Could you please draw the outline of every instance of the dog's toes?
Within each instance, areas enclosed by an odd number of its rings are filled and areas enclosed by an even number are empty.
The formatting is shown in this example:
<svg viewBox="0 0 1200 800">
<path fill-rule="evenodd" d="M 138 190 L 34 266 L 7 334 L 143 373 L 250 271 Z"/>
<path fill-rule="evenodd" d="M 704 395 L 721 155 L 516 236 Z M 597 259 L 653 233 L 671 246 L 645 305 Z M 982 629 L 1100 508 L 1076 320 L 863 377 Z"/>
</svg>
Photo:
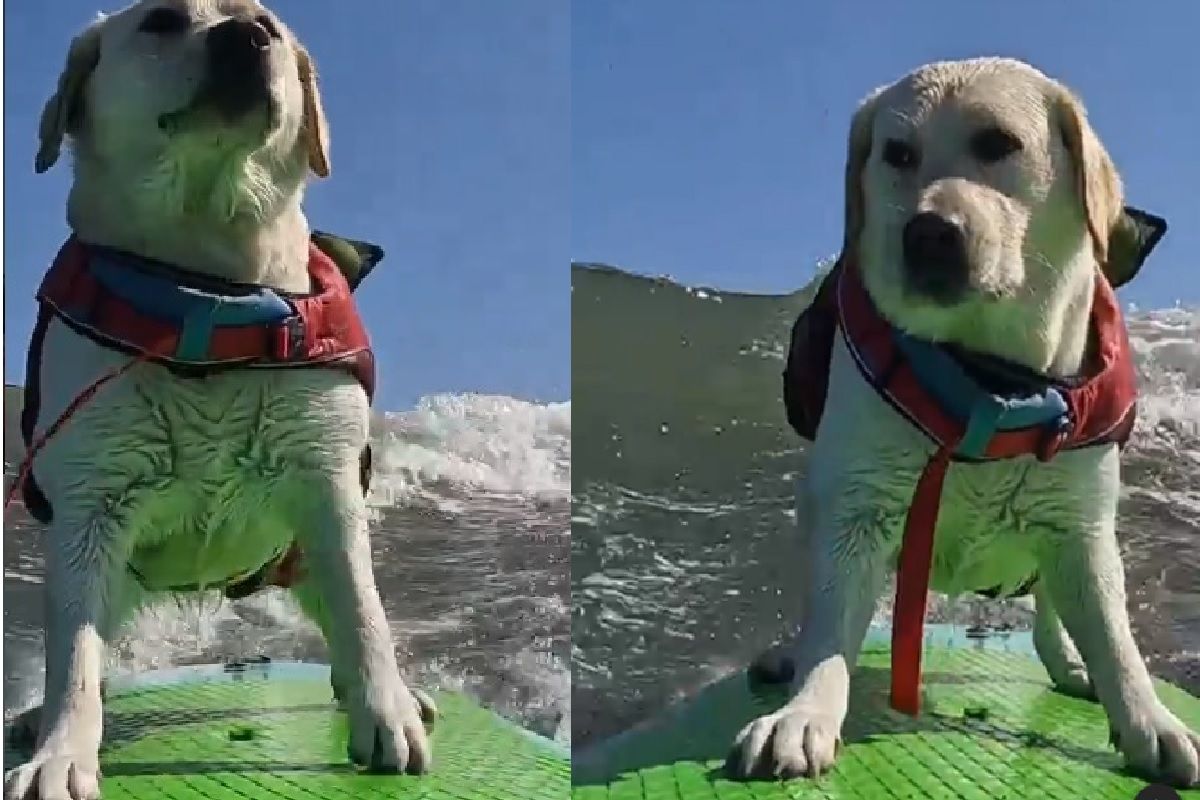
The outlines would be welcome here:
<svg viewBox="0 0 1200 800">
<path fill-rule="evenodd" d="M 775 731 L 776 715 L 768 715 L 755 720 L 745 727 L 737 736 L 726 764 L 727 769 L 731 777 L 742 779 L 771 776 L 772 772 L 768 756 Z"/>
<path fill-rule="evenodd" d="M 22 765 L 11 770 L 5 775 L 4 790 L 5 800 L 24 800 L 35 797 L 32 791 L 37 774 L 37 769 L 28 765 Z"/>
<path fill-rule="evenodd" d="M 372 751 L 367 765 L 370 771 L 376 773 L 391 773 L 404 771 L 408 763 L 409 757 L 407 742 L 404 737 L 397 732 L 389 729 L 386 725 L 375 726 Z"/>
<path fill-rule="evenodd" d="M 1190 730 L 1165 707 L 1160 706 L 1149 713 L 1134 716 L 1130 723 L 1117 729 L 1115 739 L 1128 767 L 1146 777 L 1180 788 L 1191 788 L 1200 785 L 1200 736 Z"/>
<path fill-rule="evenodd" d="M 351 711 L 351 735 L 348 749 L 351 760 L 373 772 L 423 774 L 432 767 L 432 749 L 423 724 L 423 717 L 436 714 L 436 708 L 427 696 L 416 691 L 410 692 L 401 683 L 395 692 L 384 695 L 391 701 L 374 708 L 363 705 Z"/>
<path fill-rule="evenodd" d="M 71 798 L 80 798 L 84 800 L 97 800 L 101 797 L 100 788 L 100 775 L 98 771 L 91 771 L 82 769 L 77 765 L 72 765 L 68 778 Z"/>
<path fill-rule="evenodd" d="M 775 774 L 783 778 L 800 777 L 818 777 L 832 767 L 840 748 L 838 725 L 820 714 L 792 713 L 783 717 L 778 724 L 774 745 Z"/>
<path fill-rule="evenodd" d="M 778 712 L 759 718 L 744 728 L 737 738 L 726 762 L 727 773 L 736 778 L 774 778 L 817 777 L 832 767 L 840 750 L 840 726 L 835 719 L 824 714 L 801 708 L 790 709 L 786 708 Z"/>
<path fill-rule="evenodd" d="M 409 754 L 408 763 L 405 770 L 408 774 L 417 775 L 424 774 L 430 771 L 433 765 L 432 748 L 429 742 L 428 737 L 421 723 L 406 723 L 404 729 L 408 744 Z"/>
<path fill-rule="evenodd" d="M 5 800 L 99 800 L 100 796 L 98 764 L 94 760 L 90 763 L 70 756 L 42 755 L 10 771 L 5 777 Z"/>
<path fill-rule="evenodd" d="M 1191 782 L 1186 785 L 1190 788 L 1200 787 L 1200 733 L 1189 729 L 1187 738 L 1192 756 L 1192 761 Z"/>
<path fill-rule="evenodd" d="M 1189 788 L 1200 786 L 1200 736 L 1182 727 L 1180 729 L 1168 731 L 1159 735 L 1158 742 L 1158 775 L 1168 780 L 1172 785 L 1182 788 Z"/>
</svg>

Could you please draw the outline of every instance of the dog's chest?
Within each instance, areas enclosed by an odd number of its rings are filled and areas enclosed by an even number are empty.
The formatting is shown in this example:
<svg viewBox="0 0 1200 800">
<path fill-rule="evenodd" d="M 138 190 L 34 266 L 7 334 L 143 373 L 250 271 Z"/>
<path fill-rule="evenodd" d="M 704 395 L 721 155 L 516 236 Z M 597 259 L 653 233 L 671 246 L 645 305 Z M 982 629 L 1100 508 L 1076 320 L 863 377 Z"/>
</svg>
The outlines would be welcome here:
<svg viewBox="0 0 1200 800">
<path fill-rule="evenodd" d="M 141 560 L 144 570 L 175 584 L 191 583 L 196 576 L 216 580 L 259 565 L 293 538 L 317 492 L 344 472 L 358 492 L 356 462 L 368 435 L 368 403 L 364 392 L 352 377 L 331 369 L 239 370 L 199 379 L 182 379 L 157 366 L 141 365 L 101 389 L 46 448 L 34 470 L 58 518 L 99 516 Z M 104 349 L 57 325 L 47 333 L 39 428 L 49 423 L 96 376 L 129 358 Z"/>
<path fill-rule="evenodd" d="M 1115 470 L 1108 469 L 1107 461 L 1115 461 L 1115 446 L 1061 453 L 1052 463 L 1041 463 L 1031 456 L 981 463 L 952 463 L 941 493 L 936 532 L 932 584 L 935 589 L 948 592 L 1017 587 L 1035 572 L 1039 537 L 1078 530 L 1086 517 L 1105 505 L 1115 488 Z M 919 477 L 934 449 L 931 441 L 883 400 L 863 379 L 839 340 L 834 350 L 827 413 L 810 459 L 809 502 L 830 505 L 834 537 L 849 530 L 881 544 L 895 557 Z"/>
</svg>

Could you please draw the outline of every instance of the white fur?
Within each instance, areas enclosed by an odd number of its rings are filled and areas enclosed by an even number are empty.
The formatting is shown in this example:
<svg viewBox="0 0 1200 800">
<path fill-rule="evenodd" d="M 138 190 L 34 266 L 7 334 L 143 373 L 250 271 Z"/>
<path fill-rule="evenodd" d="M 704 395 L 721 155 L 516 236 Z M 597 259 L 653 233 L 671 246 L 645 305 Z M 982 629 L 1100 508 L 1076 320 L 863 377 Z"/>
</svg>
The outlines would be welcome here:
<svg viewBox="0 0 1200 800">
<path fill-rule="evenodd" d="M 369 434 L 369 403 L 363 388 L 348 374 L 330 369 L 238 370 L 196 380 L 182 379 L 160 366 L 142 363 L 99 390 L 39 454 L 32 471 L 54 510 L 47 538 L 47 688 L 34 758 L 5 776 L 7 800 L 98 798 L 102 651 L 137 608 L 158 598 L 144 592 L 127 567 L 131 562 L 155 589 L 194 583 L 216 584 L 253 571 L 295 540 L 302 546 L 306 574 L 293 593 L 320 626 L 329 645 L 335 691 L 350 717 L 350 756 L 360 764 L 420 773 L 429 767 L 432 753 L 422 722 L 436 713 L 428 698 L 403 684 L 375 579 L 358 461 Z M 286 290 L 307 290 L 307 224 L 299 207 L 306 165 L 327 172 L 327 139 L 314 84 L 304 86 L 306 54 L 284 27 L 270 58 L 271 102 L 237 123 L 217 119 L 202 107 L 170 132 L 154 124 L 158 114 L 186 105 L 204 70 L 204 31 L 237 12 L 270 13 L 244 0 L 174 2 L 192 13 L 193 29 L 177 38 L 159 41 L 134 32 L 146 10 L 160 4 L 148 0 L 99 22 L 77 39 L 57 94 L 46 107 L 38 169 L 52 165 L 63 134 L 71 136 L 76 157 L 68 220 L 81 238 L 211 274 Z M 38 433 L 47 428 L 87 385 L 130 360 L 53 322 L 44 342 Z M 83 124 L 66 125 L 62 111 L 75 95 L 83 99 Z"/>
<path fill-rule="evenodd" d="M 847 251 L 858 253 L 867 288 L 893 323 L 926 337 L 960 343 L 1060 374 L 1077 372 L 1086 351 L 1092 277 L 1105 246 L 1089 235 L 1096 204 L 1120 207 L 1120 183 L 1089 172 L 1111 168 L 1074 100 L 1058 85 L 1027 66 L 1005 59 L 935 64 L 870 97 L 855 122 L 847 174 Z M 1127 763 L 1149 777 L 1183 787 L 1200 783 L 1200 739 L 1159 702 L 1130 630 L 1115 521 L 1120 486 L 1118 449 L 1110 445 L 1060 453 L 1050 464 L 1026 457 L 983 464 L 953 464 L 946 479 L 936 534 L 932 589 L 953 594 L 1001 585 L 1012 589 L 1037 570 L 1035 642 L 1044 665 L 1062 691 L 1096 697 L 1103 706 Z M 840 339 L 834 349 L 826 409 L 796 503 L 809 552 L 803 628 L 787 649 L 795 667 L 792 697 L 781 709 L 751 722 L 736 738 L 732 762 L 742 775 L 816 775 L 834 764 L 847 707 L 852 670 L 889 569 L 893 569 L 916 479 L 933 451 L 932 443 L 893 410 L 864 380 Z M 952 307 L 935 307 L 901 290 L 899 236 L 904 220 L 935 201 L 939 211 L 970 219 L 972 293 Z M 1013 161 L 981 168 L 962 147 L 970 105 L 1008 121 L 1022 136 L 1026 151 Z M 877 136 L 889 135 L 897 120 L 906 121 L 935 164 L 926 172 L 897 179 L 878 160 Z M 1072 147 L 1062 145 L 1056 115 L 1062 106 L 1085 136 Z"/>
</svg>

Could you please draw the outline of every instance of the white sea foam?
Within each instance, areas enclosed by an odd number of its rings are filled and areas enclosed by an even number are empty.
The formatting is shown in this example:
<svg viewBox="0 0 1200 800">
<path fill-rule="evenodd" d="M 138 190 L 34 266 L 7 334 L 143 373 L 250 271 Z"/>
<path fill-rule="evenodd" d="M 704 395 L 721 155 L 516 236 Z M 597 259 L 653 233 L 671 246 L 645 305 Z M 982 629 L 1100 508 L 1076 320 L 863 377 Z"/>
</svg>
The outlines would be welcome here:
<svg viewBox="0 0 1200 800">
<path fill-rule="evenodd" d="M 519 495 L 534 500 L 566 499 L 570 492 L 571 403 L 538 404 L 503 396 L 472 394 L 441 394 L 423 398 L 413 411 L 384 413 L 377 426 L 375 464 L 370 501 L 376 507 L 412 502 L 433 503 L 440 511 L 461 511 L 464 496 L 486 494 Z"/>
<path fill-rule="evenodd" d="M 1133 446 L 1173 451 L 1174 457 L 1200 463 L 1200 309 L 1175 308 L 1167 310 L 1132 313 L 1128 318 L 1131 344 L 1135 352 L 1141 379 L 1138 425 Z"/>
</svg>

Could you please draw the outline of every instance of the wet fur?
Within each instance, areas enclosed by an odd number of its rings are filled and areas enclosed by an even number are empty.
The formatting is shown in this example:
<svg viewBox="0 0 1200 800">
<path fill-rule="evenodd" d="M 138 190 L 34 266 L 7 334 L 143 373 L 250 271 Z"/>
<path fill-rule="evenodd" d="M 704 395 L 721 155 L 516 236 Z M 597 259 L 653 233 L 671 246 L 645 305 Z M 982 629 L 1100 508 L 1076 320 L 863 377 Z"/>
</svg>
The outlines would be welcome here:
<svg viewBox="0 0 1200 800">
<path fill-rule="evenodd" d="M 388 624 L 375 584 L 358 460 L 369 435 L 369 401 L 362 387 L 342 371 L 323 369 L 227 372 L 198 380 L 180 378 L 160 366 L 141 364 L 100 390 L 43 449 L 32 469 L 54 512 L 47 534 L 46 691 L 33 758 L 5 777 L 5 798 L 93 798 L 99 796 L 98 749 L 101 737 L 101 677 L 104 649 L 138 608 L 160 598 L 144 592 L 126 567 L 132 561 L 154 589 L 197 583 L 212 585 L 256 569 L 295 540 L 303 546 L 306 573 L 293 595 L 326 635 L 338 697 L 350 715 L 350 757 L 376 769 L 423 772 L 432 762 L 424 724 L 435 712 L 427 697 L 408 690 L 400 677 Z M 245 0 L 163 0 L 138 4 L 94 24 L 73 41 L 63 74 L 43 116 L 36 169 L 52 167 L 66 139 L 74 151 L 74 179 L 68 203 L 68 221 L 79 238 L 214 276 L 291 291 L 307 291 L 308 226 L 300 207 L 306 173 L 329 174 L 328 133 L 309 56 L 282 23 L 270 57 L 270 104 L 233 124 L 201 109 L 174 130 L 162 131 L 155 119 L 189 103 L 205 70 L 204 30 L 238 12 L 271 13 Z M 129 360 L 54 322 L 44 340 L 38 432 L 46 428 L 87 385 Z M 134 32 L 147 9 L 169 4 L 188 9 L 195 23 L 189 32 L 166 42 Z"/>
<path fill-rule="evenodd" d="M 895 325 L 922 337 L 959 344 L 1059 376 L 1078 373 L 1086 354 L 1094 275 L 1105 259 L 1108 234 L 1121 208 L 1121 183 L 1076 98 L 1030 66 L 1005 58 L 933 64 L 868 97 L 852 123 L 847 168 L 846 254 L 857 258 L 872 299 Z M 936 537 L 932 589 L 953 594 L 1002 586 L 1012 589 L 1037 572 L 1034 642 L 1045 667 L 1060 691 L 1099 699 L 1126 763 L 1146 776 L 1181 787 L 1200 783 L 1200 739 L 1159 702 L 1130 630 L 1115 522 L 1120 485 L 1118 448 L 1110 445 L 1062 453 L 1047 465 L 1026 457 L 980 465 L 954 464 L 946 479 Z M 912 489 L 934 447 L 866 383 L 839 338 L 833 354 L 827 406 L 797 498 L 797 517 L 808 549 L 805 614 L 801 631 L 784 649 L 793 666 L 792 698 L 781 708 L 748 724 L 735 739 L 729 767 L 742 776 L 817 775 L 836 761 L 855 662 L 889 570 L 894 569 Z M 903 290 L 899 232 L 908 218 L 925 209 L 958 216 L 967 222 L 971 274 L 969 294 L 951 307 L 932 304 Z M 1001 120 L 1025 143 L 1019 157 L 982 168 L 964 147 L 973 114 Z M 882 136 L 915 136 L 929 159 L 914 175 L 898 177 L 878 158 Z"/>
</svg>

